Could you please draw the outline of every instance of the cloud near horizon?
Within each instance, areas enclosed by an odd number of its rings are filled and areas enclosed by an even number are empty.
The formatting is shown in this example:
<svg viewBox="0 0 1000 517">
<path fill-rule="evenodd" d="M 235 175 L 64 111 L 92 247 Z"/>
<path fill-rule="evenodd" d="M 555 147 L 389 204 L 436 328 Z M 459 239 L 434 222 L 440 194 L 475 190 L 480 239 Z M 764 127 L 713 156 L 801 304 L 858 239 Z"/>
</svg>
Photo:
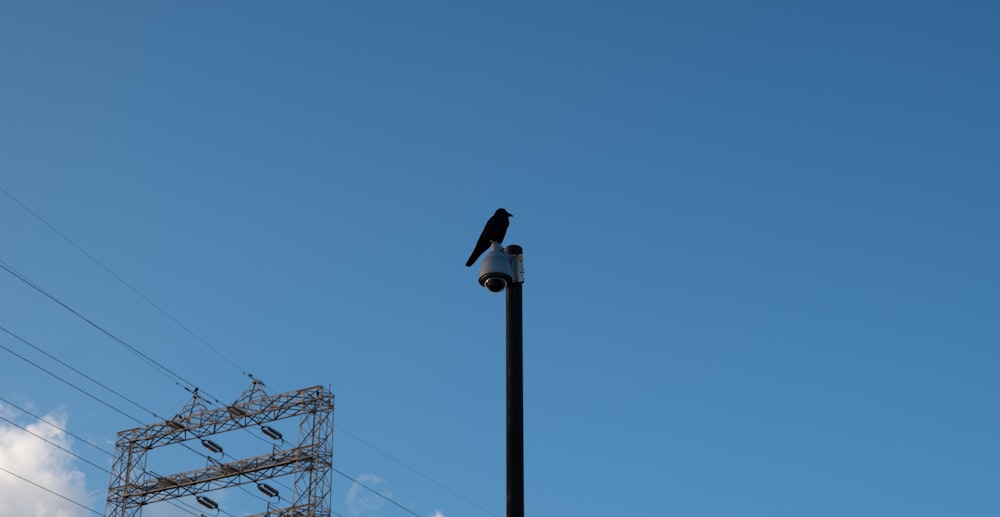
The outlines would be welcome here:
<svg viewBox="0 0 1000 517">
<path fill-rule="evenodd" d="M 40 421 L 26 424 L 19 420 L 12 410 L 0 404 L 0 416 L 17 423 L 28 430 L 20 429 L 4 420 L 0 420 L 0 467 L 90 508 L 103 509 L 86 491 L 84 473 L 75 467 L 73 457 L 37 437 L 40 436 L 71 451 L 71 440 L 64 432 Z M 0 472 L 0 517 L 84 517 L 94 515 L 89 511 L 5 472 Z M 66 416 L 62 411 L 57 411 L 43 417 L 61 428 L 65 428 Z"/>
<path fill-rule="evenodd" d="M 356 476 L 357 482 L 352 483 L 345 496 L 345 503 L 350 517 L 377 517 L 380 510 L 387 501 L 373 492 L 369 488 L 391 499 L 393 498 L 393 493 L 383 488 L 386 484 L 386 479 L 374 474 L 362 473 Z M 427 517 L 446 517 L 442 510 L 436 510 Z"/>
<path fill-rule="evenodd" d="M 345 502 L 349 513 L 351 517 L 373 517 L 377 515 L 379 510 L 384 504 L 385 500 L 364 487 L 366 486 L 379 492 L 387 497 L 392 498 L 392 493 L 378 487 L 385 484 L 385 480 L 374 474 L 361 473 L 356 478 L 358 482 L 352 483 L 345 497 Z"/>
</svg>

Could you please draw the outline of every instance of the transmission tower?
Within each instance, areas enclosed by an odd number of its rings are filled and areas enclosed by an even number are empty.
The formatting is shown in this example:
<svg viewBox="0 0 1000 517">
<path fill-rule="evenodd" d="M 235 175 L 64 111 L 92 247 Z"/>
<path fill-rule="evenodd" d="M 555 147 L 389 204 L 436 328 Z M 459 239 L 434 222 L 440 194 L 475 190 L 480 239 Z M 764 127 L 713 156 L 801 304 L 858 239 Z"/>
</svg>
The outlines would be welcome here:
<svg viewBox="0 0 1000 517">
<path fill-rule="evenodd" d="M 211 491 L 253 483 L 262 494 L 282 502 L 275 504 L 268 502 L 264 512 L 248 517 L 331 517 L 332 452 L 334 395 L 323 387 L 317 386 L 277 395 L 267 395 L 260 380 L 255 380 L 231 406 L 208 409 L 195 389 L 193 397 L 174 418 L 147 426 L 119 432 L 117 436 L 105 517 L 141 517 L 143 507 L 149 504 L 194 495 L 198 503 L 211 510 L 219 510 L 219 504 L 205 494 Z M 201 445 L 219 455 L 219 459 L 206 455 L 207 467 L 163 476 L 147 469 L 148 454 L 156 449 L 189 441 L 201 439 Z M 256 427 L 274 442 L 269 453 L 225 462 L 222 447 L 209 438 L 220 433 Z M 286 442 L 279 431 L 267 424 L 298 417 L 298 444 Z M 293 485 L 291 498 L 280 498 L 278 491 L 265 482 L 283 476 L 293 476 Z"/>
</svg>

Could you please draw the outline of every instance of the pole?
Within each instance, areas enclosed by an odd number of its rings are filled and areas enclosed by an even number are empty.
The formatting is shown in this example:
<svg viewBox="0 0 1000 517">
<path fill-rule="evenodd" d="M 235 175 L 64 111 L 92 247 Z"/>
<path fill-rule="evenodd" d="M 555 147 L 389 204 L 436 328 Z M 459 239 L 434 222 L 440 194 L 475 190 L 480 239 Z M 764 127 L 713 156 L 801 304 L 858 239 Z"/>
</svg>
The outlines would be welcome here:
<svg viewBox="0 0 1000 517">
<path fill-rule="evenodd" d="M 522 315 L 522 278 L 515 278 L 506 289 L 507 315 L 506 327 L 507 351 L 507 517 L 524 517 L 524 451 L 523 428 L 523 338 Z M 521 246 L 509 245 L 506 252 L 514 260 L 518 260 L 522 253 Z M 519 274 L 515 268 L 515 277 Z"/>
</svg>

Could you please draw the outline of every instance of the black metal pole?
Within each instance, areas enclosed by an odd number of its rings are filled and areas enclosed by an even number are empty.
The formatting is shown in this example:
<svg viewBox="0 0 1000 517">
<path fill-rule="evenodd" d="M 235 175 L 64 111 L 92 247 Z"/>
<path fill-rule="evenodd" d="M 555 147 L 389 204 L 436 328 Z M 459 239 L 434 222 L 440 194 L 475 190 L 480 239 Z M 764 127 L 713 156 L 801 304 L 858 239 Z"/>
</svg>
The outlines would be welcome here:
<svg viewBox="0 0 1000 517">
<path fill-rule="evenodd" d="M 506 328 L 507 350 L 507 517 L 524 517 L 524 451 L 523 428 L 523 338 L 522 315 L 522 284 L 518 278 L 506 288 L 507 315 Z M 511 245 L 505 250 L 511 258 L 522 254 L 521 246 Z"/>
</svg>

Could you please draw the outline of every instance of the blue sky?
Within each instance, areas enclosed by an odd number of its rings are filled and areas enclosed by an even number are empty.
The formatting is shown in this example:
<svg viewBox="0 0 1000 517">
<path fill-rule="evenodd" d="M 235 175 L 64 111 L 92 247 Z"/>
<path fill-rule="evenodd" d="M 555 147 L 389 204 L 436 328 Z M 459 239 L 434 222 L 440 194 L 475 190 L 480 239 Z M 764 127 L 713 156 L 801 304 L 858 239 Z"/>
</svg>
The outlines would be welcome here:
<svg viewBox="0 0 1000 517">
<path fill-rule="evenodd" d="M 526 507 L 528 515 L 831 516 L 992 516 L 1000 512 L 997 398 L 998 223 L 998 9 L 989 2 L 716 2 L 681 4 L 658 2 L 339 2 L 7 3 L 0 7 L 0 175 L 0 259 L 67 304 L 224 402 L 236 399 L 254 373 L 274 394 L 320 383 L 336 393 L 335 467 L 385 493 L 411 513 L 358 489 L 346 476 L 334 474 L 333 511 L 351 517 L 503 515 L 504 509 L 504 300 L 477 285 L 476 270 L 462 266 L 486 220 L 499 206 L 514 214 L 506 239 L 525 248 Z M 0 271 L 0 325 L 162 416 L 175 414 L 189 399 L 185 389 L 6 272 Z M 26 435 L 10 422 L 46 433 L 96 464 L 110 466 L 110 458 L 0 401 L 0 466 L 103 511 L 108 473 Z M 135 422 L 0 349 L 0 397 L 62 422 L 66 431 L 105 447 Z M 5 334 L 0 342 L 145 422 L 156 420 Z M 4 501 L 43 500 L 73 517 L 92 514 L 0 472 Z M 261 500 L 230 492 L 212 495 L 234 516 L 263 511 Z M 194 337 L 44 224 L 51 225 L 199 337 Z M 145 511 L 151 517 L 190 515 L 163 505 Z"/>
</svg>

